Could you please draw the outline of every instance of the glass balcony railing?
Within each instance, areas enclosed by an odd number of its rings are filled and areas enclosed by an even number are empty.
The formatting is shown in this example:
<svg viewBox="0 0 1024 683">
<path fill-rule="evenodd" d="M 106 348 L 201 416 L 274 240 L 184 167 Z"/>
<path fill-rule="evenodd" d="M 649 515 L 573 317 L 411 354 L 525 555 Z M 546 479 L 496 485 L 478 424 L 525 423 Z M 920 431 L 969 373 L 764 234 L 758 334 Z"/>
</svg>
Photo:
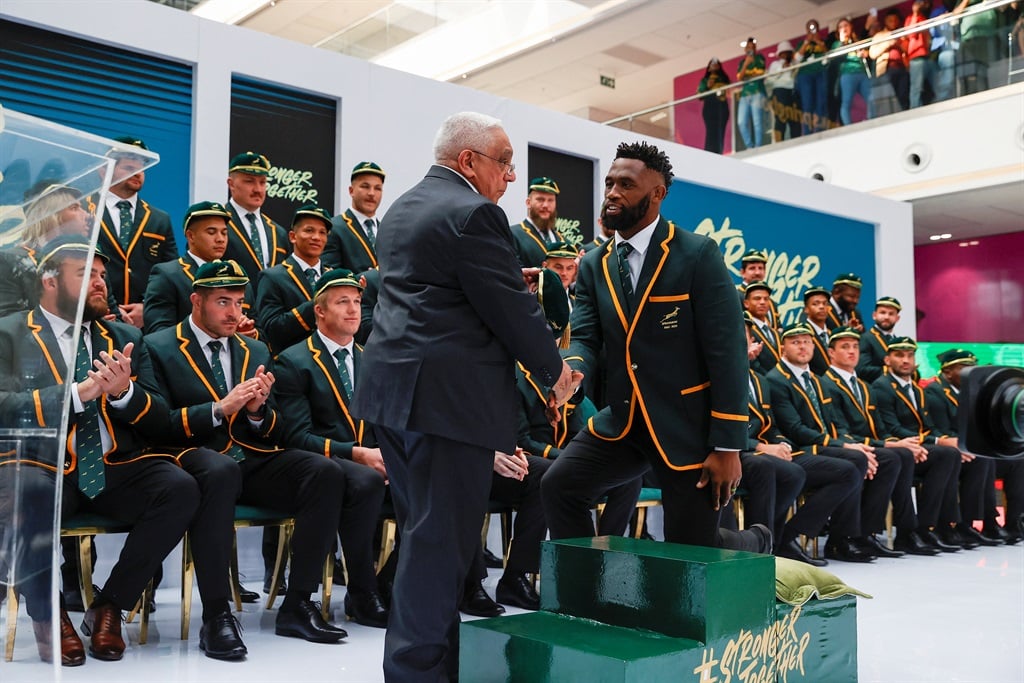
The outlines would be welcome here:
<svg viewBox="0 0 1024 683">
<path fill-rule="evenodd" d="M 941 10 L 928 17 L 905 18 L 887 13 L 840 21 L 827 38 L 823 29 L 748 56 L 742 55 L 676 79 L 676 93 L 693 92 L 674 101 L 603 122 L 608 125 L 723 154 L 746 151 L 939 102 L 1024 81 L 1024 17 L 1012 0 L 987 0 L 955 13 Z M 871 35 L 864 37 L 851 30 L 855 25 Z"/>
</svg>

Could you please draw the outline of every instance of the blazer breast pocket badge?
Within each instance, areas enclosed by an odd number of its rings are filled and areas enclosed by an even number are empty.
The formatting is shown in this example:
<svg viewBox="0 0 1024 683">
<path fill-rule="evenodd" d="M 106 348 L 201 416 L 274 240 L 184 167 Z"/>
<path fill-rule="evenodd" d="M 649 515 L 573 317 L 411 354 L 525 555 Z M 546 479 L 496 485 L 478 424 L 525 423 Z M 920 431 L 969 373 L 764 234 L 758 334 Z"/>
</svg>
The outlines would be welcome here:
<svg viewBox="0 0 1024 683">
<path fill-rule="evenodd" d="M 662 316 L 659 323 L 664 330 L 676 329 L 679 324 L 679 308 L 677 305 L 673 310 Z"/>
</svg>

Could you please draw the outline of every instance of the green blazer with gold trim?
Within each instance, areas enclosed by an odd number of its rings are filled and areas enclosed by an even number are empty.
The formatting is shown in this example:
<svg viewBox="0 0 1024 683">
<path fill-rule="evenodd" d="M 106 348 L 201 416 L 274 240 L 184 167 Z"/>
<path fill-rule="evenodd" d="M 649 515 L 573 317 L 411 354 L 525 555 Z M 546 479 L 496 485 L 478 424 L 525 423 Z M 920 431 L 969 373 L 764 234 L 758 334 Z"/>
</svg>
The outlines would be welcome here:
<svg viewBox="0 0 1024 683">
<path fill-rule="evenodd" d="M 864 400 L 863 404 L 857 399 L 849 385 L 831 368 L 821 378 L 821 382 L 832 401 L 834 422 L 837 433 L 841 434 L 853 441 L 875 447 L 885 447 L 887 434 L 884 429 L 884 425 L 879 424 L 875 405 L 868 384 L 858 377 L 856 381 Z"/>
<path fill-rule="evenodd" d="M 295 256 L 290 256 L 281 264 L 265 270 L 259 280 L 256 296 L 257 326 L 262 332 L 262 338 L 271 348 L 274 355 L 307 338 L 316 327 L 313 299 L 313 290 Z M 324 266 L 321 261 L 321 273 Z"/>
<path fill-rule="evenodd" d="M 145 344 L 153 360 L 156 379 L 167 402 L 169 427 L 161 439 L 162 444 L 179 452 L 194 447 L 207 447 L 225 453 L 234 445 L 240 446 L 247 456 L 277 452 L 276 439 L 281 430 L 279 413 L 274 409 L 273 401 L 268 401 L 266 414 L 259 428 L 254 428 L 242 411 L 221 420 L 219 425 L 214 423 L 213 404 L 224 398 L 215 387 L 212 370 L 187 320 L 144 337 Z M 233 384 L 250 379 L 261 364 L 268 372 L 273 368 L 270 353 L 265 344 L 236 334 L 227 340 L 231 356 Z"/>
<path fill-rule="evenodd" d="M 516 254 L 522 267 L 539 267 L 546 258 L 547 247 L 544 239 L 529 219 L 525 219 L 520 223 L 509 227 L 514 239 L 514 243 Z M 556 242 L 563 239 L 562 235 L 556 230 Z"/>
<path fill-rule="evenodd" d="M 231 202 L 226 202 L 225 205 L 232 215 L 228 225 L 228 244 L 223 259 L 236 261 L 248 275 L 254 285 L 264 267 L 262 262 L 257 258 L 249 234 L 248 223 L 240 217 Z M 269 216 L 261 212 L 260 215 L 270 234 L 269 268 L 279 264 L 292 252 L 292 246 L 285 228 L 275 223 Z M 264 253 L 268 248 L 268 244 L 263 244 Z"/>
<path fill-rule="evenodd" d="M 632 305 L 624 299 L 612 240 L 583 257 L 580 266 L 575 305 L 570 322 L 572 334 L 567 361 L 593 379 L 602 347 L 607 350 L 607 406 L 588 421 L 587 430 L 602 440 L 615 441 L 624 438 L 632 427 L 647 429 L 659 456 L 674 470 L 699 468 L 711 450 L 717 447 L 741 450 L 747 442 L 747 360 L 742 318 L 734 287 L 715 241 L 680 229 L 662 218 L 655 228 L 639 277 Z"/>
<path fill-rule="evenodd" d="M 750 382 L 754 388 L 754 396 L 752 400 L 748 394 L 748 409 L 749 413 L 748 428 L 748 440 L 747 445 L 743 450 L 747 452 L 756 452 L 761 444 L 790 443 L 779 430 L 772 411 L 770 388 L 763 382 L 763 378 L 754 371 L 749 370 Z"/>
<path fill-rule="evenodd" d="M 332 217 L 332 225 L 322 257 L 322 261 L 329 266 L 346 268 L 355 273 L 360 273 L 371 268 L 376 268 L 378 264 L 375 249 L 371 244 L 365 230 L 350 208 L 343 213 Z"/>
<path fill-rule="evenodd" d="M 939 432 L 951 436 L 958 436 L 958 393 L 946 379 L 940 375 L 924 389 L 929 414 L 935 427 Z"/>
<path fill-rule="evenodd" d="M 145 308 L 144 333 L 149 334 L 168 327 L 172 327 L 186 318 L 192 311 L 190 296 L 193 291 L 193 283 L 198 265 L 187 252 L 185 255 L 173 261 L 158 264 L 153 268 L 144 298 Z M 251 282 L 246 287 L 243 310 L 247 316 L 253 317 L 252 303 L 255 298 Z"/>
<path fill-rule="evenodd" d="M 37 306 L 32 310 L 13 314 L 0 320 L 0 425 L 58 429 L 65 414 L 70 414 L 64 462 L 64 473 L 74 471 L 77 465 L 75 415 L 70 413 L 71 406 L 64 401 L 65 391 L 64 381 L 68 371 L 55 334 Z M 166 404 L 157 389 L 149 356 L 142 342 L 141 332 L 132 326 L 110 321 L 93 321 L 90 326 L 93 358 L 98 358 L 101 351 L 111 353 L 133 342 L 132 367 L 133 393 L 125 406 L 114 408 L 105 394 L 98 399 L 98 412 L 111 438 L 111 448 L 103 454 L 106 465 L 121 464 L 149 456 L 148 447 L 166 428 Z M 29 453 L 26 458 L 52 470 L 56 470 L 55 453 Z"/>
<path fill-rule="evenodd" d="M 924 391 L 913 381 L 910 385 L 915 395 L 916 408 L 904 391 L 900 389 L 897 380 L 890 374 L 881 377 L 874 381 L 871 386 L 876 402 L 878 419 L 884 427 L 884 432 L 900 439 L 907 437 L 919 437 L 922 443 L 936 443 L 939 437 L 950 435 L 936 429 L 930 416 Z"/>
<path fill-rule="evenodd" d="M 313 334 L 304 340 L 286 349 L 276 359 L 274 372 L 276 380 L 273 389 L 277 407 L 286 417 L 282 445 L 325 455 L 351 459 L 353 446 L 374 447 L 376 443 L 371 425 L 352 417 L 349 411 L 349 398 L 345 394 L 335 358 L 331 356 L 319 334 Z M 362 347 L 355 343 L 353 358 L 356 384 L 359 378 Z"/>
<path fill-rule="evenodd" d="M 857 367 L 857 375 L 869 383 L 888 373 L 888 369 L 884 361 L 888 348 L 888 344 L 882 333 L 877 327 L 873 326 L 862 335 L 859 342 L 860 350 L 860 357 Z"/>
<path fill-rule="evenodd" d="M 134 217 L 132 235 L 128 246 L 123 245 L 120 240 L 116 222 L 112 220 L 108 209 L 104 207 L 97 244 L 110 259 L 107 265 L 107 273 L 113 297 L 120 304 L 142 302 L 153 267 L 159 263 L 175 260 L 179 255 L 169 215 L 138 197 Z"/>
<path fill-rule="evenodd" d="M 519 431 L 516 444 L 529 454 L 546 458 L 557 458 L 564 447 L 583 427 L 577 404 L 569 401 L 560 408 L 558 424 L 552 426 L 546 415 L 547 393 L 545 389 L 522 365 L 517 363 L 516 372 L 517 390 L 519 394 Z"/>
<path fill-rule="evenodd" d="M 820 379 L 811 372 L 811 376 L 821 407 L 821 413 L 815 410 L 811 399 L 798 379 L 793 375 L 785 364 L 781 362 L 766 375 L 766 379 L 771 388 L 772 407 L 781 431 L 791 442 L 802 450 L 815 454 L 820 447 L 840 447 L 851 441 L 838 433 L 833 414 L 832 400 L 826 392 Z"/>
<path fill-rule="evenodd" d="M 755 359 L 749 362 L 749 367 L 762 376 L 766 375 L 781 359 L 780 350 L 780 340 L 777 331 L 769 324 L 767 332 L 761 329 L 760 325 L 755 324 L 750 327 L 752 339 L 762 344 L 761 352 Z"/>
<path fill-rule="evenodd" d="M 780 320 L 780 316 L 777 305 L 774 299 L 769 298 L 769 310 L 767 316 L 769 324 L 777 330 L 782 327 Z M 742 282 L 736 285 L 736 287 L 739 296 L 741 307 L 744 307 L 745 297 L 745 290 L 746 284 Z"/>
</svg>

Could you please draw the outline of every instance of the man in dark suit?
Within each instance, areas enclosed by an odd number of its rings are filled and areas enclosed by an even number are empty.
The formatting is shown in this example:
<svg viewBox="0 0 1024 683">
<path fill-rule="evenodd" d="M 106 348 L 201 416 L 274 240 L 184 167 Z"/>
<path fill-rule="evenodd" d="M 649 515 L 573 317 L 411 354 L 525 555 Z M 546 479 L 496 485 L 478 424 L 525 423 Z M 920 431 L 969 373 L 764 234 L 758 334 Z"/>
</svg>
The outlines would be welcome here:
<svg viewBox="0 0 1024 683">
<path fill-rule="evenodd" d="M 169 427 L 159 441 L 182 452 L 219 460 L 226 456 L 236 461 L 241 474 L 240 502 L 278 510 L 295 518 L 288 589 L 275 621 L 275 634 L 331 644 L 346 636 L 345 631 L 324 620 L 309 598 L 319 585 L 324 561 L 330 551 L 339 518 L 344 478 L 340 469 L 321 455 L 294 449 L 278 448 L 286 420 L 268 400 L 274 381 L 269 350 L 264 344 L 235 334 L 248 277 L 233 261 L 213 261 L 199 268 L 193 285 L 192 314 L 182 322 L 146 337 L 146 347 L 152 356 L 157 381 L 170 407 Z"/>
<path fill-rule="evenodd" d="M 536 301 L 523 284 L 505 214 L 495 203 L 515 178 L 511 144 L 497 119 L 467 111 L 447 118 L 434 140 L 435 163 L 423 180 L 400 198 L 386 214 L 376 243 L 382 280 L 372 335 L 363 353 L 363 370 L 351 413 L 374 424 L 389 477 L 402 541 L 385 644 L 384 669 L 386 681 L 435 681 L 458 677 L 458 606 L 462 585 L 479 542 L 496 451 L 513 452 L 516 430 L 514 363 L 516 358 L 547 387 L 553 387 L 554 403 L 562 404 L 574 390 L 572 373 L 560 357 Z"/>
<path fill-rule="evenodd" d="M 858 308 L 863 282 L 861 277 L 853 273 L 845 273 L 837 276 L 833 283 L 832 293 L 829 302 L 828 328 L 832 329 L 841 325 L 849 326 L 859 332 L 864 333 L 863 318 Z"/>
<path fill-rule="evenodd" d="M 866 382 L 872 383 L 888 371 L 885 362 L 885 358 L 888 352 L 888 344 L 894 336 L 893 331 L 895 325 L 899 320 L 902 307 L 897 298 L 885 296 L 878 299 L 873 314 L 874 325 L 860 337 L 860 358 L 857 368 L 857 375 Z"/>
<path fill-rule="evenodd" d="M 916 533 L 918 525 L 912 497 L 916 457 L 926 457 L 926 453 L 914 440 L 886 440 L 887 435 L 878 431 L 875 419 L 875 407 L 867 384 L 857 376 L 856 369 L 859 353 L 859 333 L 849 327 L 841 326 L 832 331 L 828 347 L 830 366 L 820 379 L 827 396 L 831 399 L 833 423 L 838 434 L 872 448 L 881 469 L 888 461 L 898 472 L 891 495 L 894 523 L 898 530 L 895 551 L 878 541 L 875 534 L 885 529 L 885 518 L 889 500 L 880 500 L 873 509 L 867 495 L 864 499 L 863 530 L 868 550 L 879 557 L 899 557 L 906 552 L 922 555 L 934 555 L 939 552 L 923 541 Z"/>
<path fill-rule="evenodd" d="M 620 144 L 606 179 L 602 218 L 617 236 L 581 260 L 568 361 L 585 374 L 592 373 L 602 346 L 607 350 L 607 407 L 599 411 L 564 450 L 542 480 L 545 511 L 552 539 L 594 535 L 590 509 L 605 491 L 653 471 L 662 489 L 666 541 L 771 552 L 770 531 L 763 527 L 739 533 L 719 528 L 722 507 L 729 503 L 741 477 L 739 452 L 746 443 L 746 347 L 739 301 L 720 252 L 713 241 L 680 229 L 660 216 L 660 207 L 672 181 L 671 163 L 665 154 L 647 143 Z"/>
<path fill-rule="evenodd" d="M 229 199 L 226 206 L 230 213 L 228 244 L 223 258 L 237 262 L 252 280 L 255 285 L 262 270 L 280 264 L 292 250 L 286 230 L 261 211 L 266 198 L 267 178 L 271 169 L 270 161 L 263 155 L 249 151 L 234 157 L 230 162 L 227 183 L 229 191 Z"/>
<path fill-rule="evenodd" d="M 916 440 L 926 451 L 926 459 L 917 458 L 916 474 L 925 477 L 918 500 L 918 535 L 927 543 L 945 552 L 955 552 L 961 549 L 964 541 L 952 526 L 960 521 L 957 490 L 963 460 L 956 438 L 936 431 L 930 419 L 923 390 L 914 382 L 916 342 L 908 337 L 895 337 L 889 341 L 886 362 L 889 372 L 871 383 L 871 392 L 875 399 L 877 420 L 882 425 L 885 434 L 900 439 Z"/>
<path fill-rule="evenodd" d="M 581 247 L 581 251 L 585 253 L 593 250 L 601 246 L 614 235 L 614 231 L 604 225 L 600 217 L 598 217 L 597 222 L 598 231 L 594 239 Z"/>
<path fill-rule="evenodd" d="M 207 262 L 221 259 L 226 251 L 228 236 L 228 223 L 232 214 L 218 202 L 203 201 L 190 206 L 186 212 L 184 223 L 184 232 L 187 243 L 186 253 L 174 261 L 158 264 L 152 270 L 144 298 L 146 314 L 144 332 L 148 334 L 175 325 L 183 320 L 192 312 L 191 298 L 196 270 Z M 253 312 L 251 306 L 255 296 L 250 283 L 247 287 L 243 315 L 238 324 L 237 333 L 256 339 L 258 335 L 254 321 L 248 314 Z"/>
<path fill-rule="evenodd" d="M 380 222 L 376 215 L 381 201 L 386 174 L 380 166 L 374 162 L 364 161 L 353 167 L 349 189 L 352 206 L 343 213 L 334 217 L 323 255 L 324 262 L 330 267 L 341 267 L 357 273 L 377 267 L 376 237 Z"/>
<path fill-rule="evenodd" d="M 822 287 L 812 286 L 805 291 L 803 296 L 804 304 L 804 310 L 799 317 L 798 321 L 808 326 L 812 332 L 812 339 L 814 343 L 814 353 L 809 363 L 810 370 L 821 377 L 829 367 L 829 357 L 828 353 L 829 341 L 829 334 L 827 324 L 829 308 L 829 292 Z"/>
<path fill-rule="evenodd" d="M 166 405 L 154 381 L 150 359 L 139 331 L 127 325 L 103 320 L 108 311 L 104 256 L 89 257 L 89 243 L 79 236 L 62 236 L 40 250 L 40 301 L 33 310 L 8 316 L 0 322 L 0 414 L 3 423 L 57 428 L 66 412 L 70 412 L 64 471 L 62 514 L 66 518 L 78 511 L 95 512 L 133 525 L 110 576 L 85 613 L 82 630 L 91 637 L 89 652 L 99 660 L 120 660 L 126 647 L 121 634 L 121 611 L 133 608 L 154 573 L 188 528 L 206 523 L 206 500 L 194 478 L 177 466 L 170 456 L 148 449 L 166 429 Z M 61 617 L 62 659 L 67 666 L 84 663 L 83 647 L 63 609 Z M 87 286 L 82 325 L 76 324 L 78 300 L 85 279 Z M 71 406 L 64 405 L 65 378 L 72 378 Z M 45 591 L 48 597 L 50 570 L 46 570 Z M 49 551 L 43 564 L 49 568 Z"/>
<path fill-rule="evenodd" d="M 344 603 L 346 615 L 358 623 L 380 628 L 387 627 L 388 612 L 379 591 L 373 565 L 373 540 L 385 494 L 386 470 L 370 424 L 352 417 L 349 408 L 353 390 L 360 378 L 362 348 L 352 339 L 360 323 L 360 295 L 362 287 L 350 270 L 334 269 L 324 274 L 317 283 L 314 298 L 315 332 L 279 355 L 276 362 L 274 395 L 279 409 L 288 416 L 282 445 L 322 454 L 338 466 L 344 474 L 344 487 L 335 493 L 343 500 L 338 530 L 347 569 L 347 591 Z"/>
<path fill-rule="evenodd" d="M 308 337 L 316 326 L 313 298 L 315 284 L 324 272 L 325 266 L 321 259 L 331 226 L 331 217 L 327 211 L 313 204 L 307 204 L 296 209 L 288 235 L 293 251 L 282 263 L 263 272 L 258 284 L 256 304 L 258 329 L 262 331 L 262 339 L 275 355 Z"/>
<path fill-rule="evenodd" d="M 97 245 L 109 257 L 108 276 L 113 298 L 120 307 L 123 320 L 142 329 L 144 322 L 143 298 L 152 268 L 159 263 L 176 260 L 178 252 L 169 215 L 138 197 L 145 181 L 144 167 L 149 159 L 116 149 L 108 155 L 115 159 L 112 181 L 103 207 L 96 207 L 95 214 L 102 217 Z M 118 137 L 117 141 L 144 150 L 148 149 L 142 140 L 130 137 Z"/>
<path fill-rule="evenodd" d="M 749 328 L 751 333 L 753 342 L 760 345 L 758 354 L 749 364 L 751 369 L 763 376 L 767 374 L 781 360 L 779 336 L 770 316 L 772 304 L 771 296 L 772 288 L 763 281 L 755 281 L 746 285 L 743 295 L 743 307 L 752 319 L 753 323 Z"/>
<path fill-rule="evenodd" d="M 862 509 L 886 509 L 898 473 L 891 463 L 879 463 L 872 448 L 840 436 L 835 430 L 831 403 L 819 379 L 810 372 L 808 364 L 813 353 L 812 331 L 807 326 L 797 323 L 783 329 L 782 360 L 765 377 L 771 388 L 771 402 L 781 433 L 803 453 L 793 460 L 807 471 L 807 487 L 816 491 L 800 510 L 809 518 L 800 532 L 815 536 L 819 535 L 826 520 L 830 518 L 828 541 L 824 552 L 829 559 L 854 562 L 870 562 L 876 556 L 866 548 L 861 537 L 865 518 Z M 789 556 L 791 539 L 784 538 L 778 555 Z M 856 474 L 853 482 L 848 478 L 851 467 Z M 793 548 L 794 559 L 805 560 Z M 787 526 L 787 533 L 798 531 Z"/>
<path fill-rule="evenodd" d="M 538 177 L 530 181 L 526 203 L 528 217 L 518 224 L 510 226 L 515 241 L 516 251 L 520 264 L 524 267 L 541 267 L 549 243 L 563 241 L 563 236 L 556 230 L 557 216 L 557 197 L 560 192 L 558 185 L 553 179 L 546 177 Z"/>
<path fill-rule="evenodd" d="M 979 535 L 974 529 L 959 528 L 961 534 L 969 536 L 982 545 L 992 545 L 998 542 L 1014 544 L 1021 540 L 1021 531 L 1017 522 L 1020 518 L 1024 499 L 1024 461 L 976 459 L 969 467 L 981 466 L 987 470 L 982 511 L 983 529 Z M 977 366 L 977 357 L 969 351 L 962 349 L 948 349 L 938 355 L 940 374 L 924 389 L 929 413 L 935 426 L 940 432 L 959 438 L 958 403 L 962 368 Z M 1004 494 L 1006 498 L 1006 528 L 999 525 L 997 519 L 995 484 L 995 477 L 1002 477 Z M 972 494 L 961 489 L 962 515 L 967 522 L 980 512 L 975 508 L 963 508 L 964 503 L 974 504 Z"/>
</svg>

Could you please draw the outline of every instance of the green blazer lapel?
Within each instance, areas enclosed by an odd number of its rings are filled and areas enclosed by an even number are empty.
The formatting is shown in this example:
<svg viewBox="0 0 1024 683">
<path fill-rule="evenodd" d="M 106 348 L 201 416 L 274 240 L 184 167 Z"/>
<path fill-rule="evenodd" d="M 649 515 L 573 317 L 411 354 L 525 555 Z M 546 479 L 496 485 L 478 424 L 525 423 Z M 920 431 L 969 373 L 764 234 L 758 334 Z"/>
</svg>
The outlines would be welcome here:
<svg viewBox="0 0 1024 683">
<path fill-rule="evenodd" d="M 668 247 L 667 243 L 674 235 L 675 225 L 661 218 L 652 235 L 651 240 L 642 265 L 637 282 L 636 293 L 644 292 L 645 299 L 655 276 L 660 273 L 664 261 L 668 254 Z M 659 255 L 652 247 L 661 242 L 662 251 Z"/>
<path fill-rule="evenodd" d="M 547 247 L 543 240 L 540 237 L 539 232 L 535 226 L 528 220 L 525 220 L 520 223 L 520 226 L 527 236 L 534 241 L 541 250 L 541 251 L 546 253 Z"/>
<path fill-rule="evenodd" d="M 369 240 L 362 226 L 349 208 L 343 213 L 343 218 L 348 228 L 352 233 L 370 260 L 373 267 L 377 267 L 377 261 L 374 250 L 369 244 Z"/>
<path fill-rule="evenodd" d="M 195 278 L 195 272 L 193 272 L 199 268 L 196 263 L 187 253 L 183 256 L 178 258 L 178 262 L 181 267 L 183 272 L 190 282 L 193 282 Z"/>
<path fill-rule="evenodd" d="M 888 353 L 888 345 L 884 338 L 877 328 L 873 326 L 870 331 L 874 336 L 883 351 L 883 355 Z"/>
<path fill-rule="evenodd" d="M 919 431 L 923 434 L 926 432 L 921 414 L 918 409 L 911 401 L 901 389 L 900 385 L 895 379 L 891 379 L 890 383 L 897 397 L 913 414 L 919 425 Z M 923 399 L 923 394 L 919 395 L 915 391 L 915 398 L 920 406 Z M 915 384 L 911 382 L 912 391 L 915 390 Z"/>
<path fill-rule="evenodd" d="M 28 330 L 38 345 L 57 384 L 63 384 L 68 371 L 64 358 L 54 332 L 50 327 L 46 319 L 38 308 L 29 312 L 26 321 Z"/>
<path fill-rule="evenodd" d="M 116 235 L 112 227 L 113 223 L 112 219 L 106 206 L 104 207 L 100 226 L 110 245 L 116 253 L 110 256 L 116 255 L 127 262 L 127 254 L 120 242 L 119 235 Z"/>
<path fill-rule="evenodd" d="M 212 370 L 196 338 L 186 320 L 178 323 L 175 329 L 180 351 L 191 369 L 199 380 L 204 386 L 214 401 L 218 401 L 222 398 L 211 382 Z"/>
<path fill-rule="evenodd" d="M 817 410 L 814 409 L 814 405 L 809 396 L 804 389 L 800 381 L 792 374 L 784 363 L 779 362 L 777 366 L 780 372 L 788 381 L 790 385 L 802 398 L 808 407 L 810 413 L 816 423 L 823 433 L 830 434 L 831 430 L 827 429 L 823 421 L 824 419 L 823 415 L 819 415 Z M 819 395 L 819 404 L 823 403 L 824 397 L 819 383 L 817 387 Z M 811 377 L 812 382 L 817 381 L 812 372 Z"/>
<path fill-rule="evenodd" d="M 341 409 L 351 429 L 351 433 L 356 436 L 357 440 L 361 438 L 361 421 L 357 422 L 351 415 L 348 409 L 347 400 L 341 387 L 341 380 L 335 359 L 328 353 L 326 347 L 318 334 L 312 334 L 305 342 L 310 352 L 314 364 L 318 367 L 325 377 L 338 405 Z M 356 353 L 353 357 L 354 368 L 356 365 Z"/>
<path fill-rule="evenodd" d="M 286 259 L 288 253 L 286 248 L 279 248 L 278 241 L 278 232 L 276 223 L 271 218 L 261 211 L 260 215 L 269 235 L 269 240 L 271 245 L 271 250 L 268 256 L 268 262 L 270 266 L 276 265 L 282 261 L 278 260 L 278 252 L 283 253 Z"/>
<path fill-rule="evenodd" d="M 250 354 L 250 350 L 238 334 L 228 339 L 228 344 L 231 350 L 232 366 L 232 373 L 234 385 L 236 385 L 255 374 L 256 368 L 249 369 Z"/>
<path fill-rule="evenodd" d="M 869 416 L 865 407 L 863 407 L 850 388 L 848 384 L 843 378 L 839 376 L 830 368 L 826 372 L 826 377 L 834 383 L 848 398 L 852 404 L 864 418 L 870 422 Z M 863 391 L 863 385 L 859 388 Z M 865 393 L 865 399 L 868 397 Z"/>
<path fill-rule="evenodd" d="M 940 376 L 938 379 L 939 384 L 942 388 L 944 397 L 955 407 L 958 407 L 958 401 L 957 394 L 954 392 L 952 387 L 946 379 Z"/>
<path fill-rule="evenodd" d="M 148 222 L 151 215 L 151 211 L 148 204 L 140 198 L 137 201 L 137 205 L 133 223 L 133 231 L 132 238 L 126 250 L 126 257 L 129 258 L 144 230 Z"/>
<path fill-rule="evenodd" d="M 257 257 L 253 248 L 246 224 L 241 219 L 232 203 L 228 202 L 227 205 L 233 217 L 229 221 L 229 227 L 237 236 L 255 265 L 261 270 L 263 269 L 263 263 L 261 259 Z"/>
<path fill-rule="evenodd" d="M 762 331 L 759 325 L 756 324 L 751 327 L 751 329 L 755 337 L 760 340 L 765 347 L 767 347 L 777 362 L 781 360 L 781 357 L 777 345 L 775 344 L 773 335 L 765 335 Z"/>
<path fill-rule="evenodd" d="M 286 258 L 282 264 L 290 278 L 304 295 L 307 301 L 312 300 L 312 291 L 309 282 L 301 268 L 292 254 L 290 257 Z"/>
<path fill-rule="evenodd" d="M 629 322 L 627 317 L 631 307 L 627 301 L 621 286 L 621 281 L 619 277 L 617 260 L 618 256 L 614 248 L 607 249 L 602 258 L 602 271 L 616 313 L 625 331 L 629 330 Z"/>
</svg>

